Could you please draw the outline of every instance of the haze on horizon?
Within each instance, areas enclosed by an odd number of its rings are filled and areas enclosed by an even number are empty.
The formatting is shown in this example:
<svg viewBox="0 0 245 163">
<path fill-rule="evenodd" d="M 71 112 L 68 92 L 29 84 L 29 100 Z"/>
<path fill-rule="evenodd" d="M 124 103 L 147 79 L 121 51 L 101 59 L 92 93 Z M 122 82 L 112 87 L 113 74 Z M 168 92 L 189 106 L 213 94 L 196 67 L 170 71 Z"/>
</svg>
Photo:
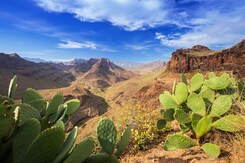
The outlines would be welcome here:
<svg viewBox="0 0 245 163">
<path fill-rule="evenodd" d="M 1 0 L 0 5 L 0 52 L 9 53 L 18 53 L 21 57 L 40 58 L 48 61 L 53 60 L 66 61 L 75 58 L 83 58 L 85 59 L 102 57 L 117 61 L 149 62 L 156 60 L 168 60 L 172 52 L 179 48 L 184 48 L 191 47 L 198 44 L 206 46 L 212 49 L 222 49 L 227 48 L 245 38 L 245 4 L 244 0 L 239 1 L 227 0 L 159 0 L 78 0 L 68 2 L 67 0 Z"/>
</svg>

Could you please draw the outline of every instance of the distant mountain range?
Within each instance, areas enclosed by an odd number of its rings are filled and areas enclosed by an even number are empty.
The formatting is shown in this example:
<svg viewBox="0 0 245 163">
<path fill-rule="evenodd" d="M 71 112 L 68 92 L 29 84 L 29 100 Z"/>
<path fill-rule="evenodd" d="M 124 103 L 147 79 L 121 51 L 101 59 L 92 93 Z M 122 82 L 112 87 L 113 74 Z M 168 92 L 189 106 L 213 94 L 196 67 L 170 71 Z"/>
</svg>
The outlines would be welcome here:
<svg viewBox="0 0 245 163">
<path fill-rule="evenodd" d="M 14 53 L 10 54 L 0 53 L 0 94 L 6 94 L 8 86 L 10 80 L 14 75 L 18 75 L 18 80 L 19 86 L 18 91 L 21 95 L 26 88 L 31 87 L 35 89 L 43 89 L 64 87 L 70 85 L 70 81 L 71 82 L 78 79 L 92 86 L 100 88 L 104 88 L 109 86 L 120 81 L 127 80 L 137 75 L 132 72 L 126 70 L 120 67 L 109 61 L 109 59 L 101 58 L 97 59 L 95 58 L 87 60 L 79 59 L 74 60 L 68 63 L 55 63 L 45 62 L 35 63 L 42 60 L 37 59 L 33 59 L 27 58 L 32 61 L 32 62 L 20 57 L 19 55 Z"/>
</svg>

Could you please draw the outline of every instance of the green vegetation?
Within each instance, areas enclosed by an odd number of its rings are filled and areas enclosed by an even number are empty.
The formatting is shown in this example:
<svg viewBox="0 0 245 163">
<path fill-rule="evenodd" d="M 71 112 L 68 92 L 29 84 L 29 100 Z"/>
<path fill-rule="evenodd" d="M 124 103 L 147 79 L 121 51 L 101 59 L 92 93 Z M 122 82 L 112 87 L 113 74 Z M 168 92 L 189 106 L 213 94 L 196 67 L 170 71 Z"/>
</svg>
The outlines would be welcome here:
<svg viewBox="0 0 245 163">
<path fill-rule="evenodd" d="M 164 108 L 160 111 L 162 118 L 158 120 L 157 127 L 160 129 L 164 128 L 167 124 L 167 122 L 178 121 L 180 132 L 168 136 L 164 144 L 164 149 L 168 151 L 178 149 L 184 149 L 199 145 L 210 157 L 217 158 L 220 154 L 220 147 L 211 143 L 206 143 L 202 145 L 204 139 L 205 135 L 212 130 L 218 129 L 227 132 L 237 132 L 245 129 L 240 125 L 245 123 L 245 115 L 237 114 L 233 110 L 243 106 L 241 105 L 236 105 L 244 103 L 244 84 L 242 81 L 238 81 L 232 77 L 225 73 L 220 76 L 216 76 L 212 71 L 209 75 L 208 79 L 204 79 L 202 74 L 198 73 L 192 77 L 189 84 L 187 83 L 186 78 L 182 75 L 182 81 L 173 87 L 173 95 L 166 91 L 158 97 Z"/>
<path fill-rule="evenodd" d="M 13 99 L 17 84 L 17 80 L 16 76 L 10 81 L 8 96 L 0 96 L 0 162 L 7 162 L 22 163 L 37 162 L 41 163 L 52 162 L 58 163 L 63 162 L 67 163 L 74 162 L 107 162 L 108 159 L 111 162 L 119 162 L 118 158 L 126 148 L 129 142 L 131 130 L 130 127 L 127 127 L 117 145 L 117 152 L 113 153 L 115 146 L 117 133 L 113 122 L 107 118 L 103 118 L 99 123 L 97 127 L 97 133 L 98 139 L 102 147 L 102 151 L 97 154 L 92 154 L 95 144 L 93 138 L 87 138 L 83 140 L 73 148 L 77 135 L 78 130 L 76 126 L 68 133 L 65 132 L 65 126 L 68 121 L 70 116 L 78 110 L 80 106 L 80 101 L 75 98 L 64 103 L 64 99 L 63 95 L 59 94 L 54 95 L 50 102 L 46 101 L 36 90 L 29 88 L 24 94 L 21 103 L 15 103 Z"/>
</svg>

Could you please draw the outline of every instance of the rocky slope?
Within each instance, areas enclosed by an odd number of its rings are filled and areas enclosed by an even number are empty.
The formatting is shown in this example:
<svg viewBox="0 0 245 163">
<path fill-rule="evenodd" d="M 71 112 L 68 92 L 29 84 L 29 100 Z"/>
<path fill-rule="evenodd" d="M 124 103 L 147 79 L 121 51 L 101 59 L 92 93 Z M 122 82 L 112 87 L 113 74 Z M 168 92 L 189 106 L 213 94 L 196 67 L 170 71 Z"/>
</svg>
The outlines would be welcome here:
<svg viewBox="0 0 245 163">
<path fill-rule="evenodd" d="M 28 61 L 22 58 L 18 55 L 14 53 L 15 54 L 8 54 L 0 53 L 0 94 L 4 94 L 4 96 L 7 92 L 8 85 L 10 80 L 14 75 L 18 75 L 18 83 L 19 87 L 17 89 L 17 96 L 21 95 L 27 88 L 31 87 L 35 89 L 40 89 L 53 88 L 64 87 L 69 85 L 71 81 L 75 80 L 75 78 L 71 73 L 63 71 L 60 67 L 61 65 L 52 64 L 48 63 L 36 63 Z"/>
<path fill-rule="evenodd" d="M 167 70 L 174 72 L 183 73 L 191 72 L 196 70 L 203 71 L 219 71 L 226 70 L 233 71 L 233 73 L 238 74 L 243 77 L 245 76 L 245 40 L 244 40 L 228 49 L 217 51 L 211 50 L 204 46 L 198 45 L 194 46 L 190 49 L 191 48 L 185 49 L 179 49 L 177 50 L 173 53 L 171 58 L 167 65 Z"/>
<path fill-rule="evenodd" d="M 99 88 L 104 88 L 121 81 L 129 79 L 137 75 L 130 71 L 127 71 L 111 62 L 110 61 L 110 60 L 105 58 L 101 58 L 97 59 L 93 58 L 86 61 L 75 64 L 71 70 L 72 72 L 78 76 L 80 77 L 78 78 L 82 80 L 85 82 L 89 83 L 93 86 Z"/>
</svg>

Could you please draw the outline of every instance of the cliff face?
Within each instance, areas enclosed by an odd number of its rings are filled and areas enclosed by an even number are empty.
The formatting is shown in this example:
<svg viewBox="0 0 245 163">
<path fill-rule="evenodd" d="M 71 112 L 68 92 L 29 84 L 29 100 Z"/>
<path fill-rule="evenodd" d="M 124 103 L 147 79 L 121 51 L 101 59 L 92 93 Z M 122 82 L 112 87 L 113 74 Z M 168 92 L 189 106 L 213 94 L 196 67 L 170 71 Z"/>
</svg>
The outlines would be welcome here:
<svg viewBox="0 0 245 163">
<path fill-rule="evenodd" d="M 211 50 L 206 47 L 199 45 L 194 46 L 190 49 L 179 49 L 175 52 L 173 53 L 171 58 L 167 65 L 167 70 L 174 72 L 183 73 L 195 71 L 217 71 L 226 70 L 233 71 L 233 73 L 237 73 L 244 78 L 245 74 L 245 40 L 242 41 L 229 49 L 227 49 L 219 51 L 215 51 Z"/>
</svg>

